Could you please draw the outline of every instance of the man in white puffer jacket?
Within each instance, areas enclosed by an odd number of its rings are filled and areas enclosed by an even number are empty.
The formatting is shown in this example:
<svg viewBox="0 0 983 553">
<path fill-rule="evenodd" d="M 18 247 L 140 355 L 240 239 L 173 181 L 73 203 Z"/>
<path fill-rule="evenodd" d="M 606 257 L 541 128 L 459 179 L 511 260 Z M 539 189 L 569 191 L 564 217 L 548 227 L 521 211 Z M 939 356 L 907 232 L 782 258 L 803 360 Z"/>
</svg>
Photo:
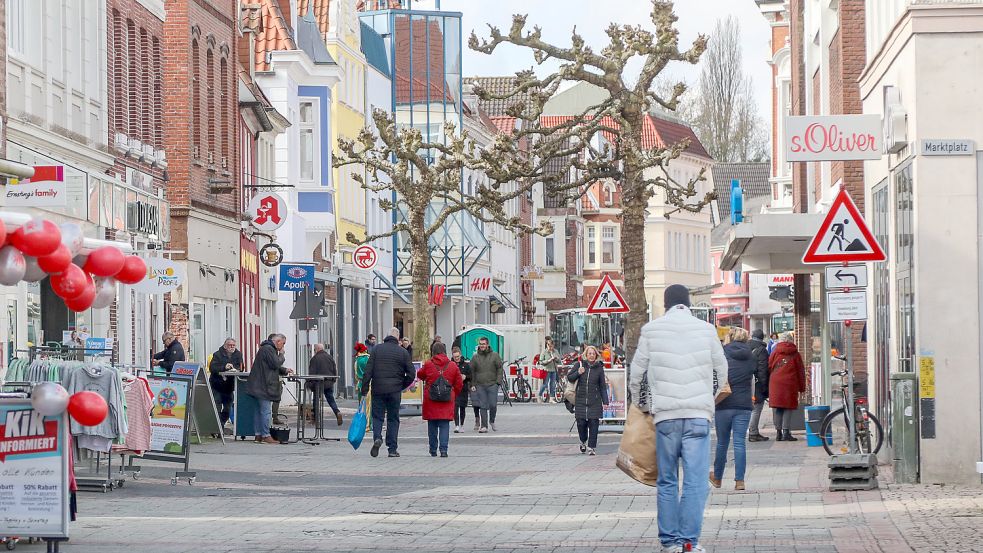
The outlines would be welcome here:
<svg viewBox="0 0 983 553">
<path fill-rule="evenodd" d="M 666 315 L 643 326 L 631 367 L 630 387 L 633 398 L 638 398 L 643 376 L 647 375 L 651 396 L 650 413 L 656 426 L 658 470 L 658 514 L 659 538 L 665 552 L 682 552 L 688 542 L 693 551 L 705 551 L 698 543 L 702 527 L 704 507 L 709 493 L 709 467 L 710 423 L 715 412 L 714 379 L 722 386 L 727 382 L 727 363 L 715 327 L 692 315 L 688 289 L 681 285 L 671 285 L 664 291 Z M 681 460 L 684 472 L 681 497 L 677 473 Z"/>
</svg>

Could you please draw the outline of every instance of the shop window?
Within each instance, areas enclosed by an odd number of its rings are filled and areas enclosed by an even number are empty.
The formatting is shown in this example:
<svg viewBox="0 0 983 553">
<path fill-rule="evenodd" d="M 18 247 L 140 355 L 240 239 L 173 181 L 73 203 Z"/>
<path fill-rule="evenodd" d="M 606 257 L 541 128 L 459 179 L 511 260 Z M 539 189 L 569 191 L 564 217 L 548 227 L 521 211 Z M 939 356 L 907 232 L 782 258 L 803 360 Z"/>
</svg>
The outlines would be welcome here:
<svg viewBox="0 0 983 553">
<path fill-rule="evenodd" d="M 890 328 L 892 314 L 891 307 L 889 266 L 887 261 L 873 264 L 874 326 L 874 335 L 868 334 L 868 341 L 874 343 L 874 369 L 877 388 L 877 401 L 878 417 L 882 420 L 888 420 L 889 398 L 889 379 L 891 367 Z M 888 252 L 888 237 L 890 221 L 889 203 L 889 188 L 885 179 L 872 190 L 873 209 L 872 230 L 879 244 Z"/>
</svg>

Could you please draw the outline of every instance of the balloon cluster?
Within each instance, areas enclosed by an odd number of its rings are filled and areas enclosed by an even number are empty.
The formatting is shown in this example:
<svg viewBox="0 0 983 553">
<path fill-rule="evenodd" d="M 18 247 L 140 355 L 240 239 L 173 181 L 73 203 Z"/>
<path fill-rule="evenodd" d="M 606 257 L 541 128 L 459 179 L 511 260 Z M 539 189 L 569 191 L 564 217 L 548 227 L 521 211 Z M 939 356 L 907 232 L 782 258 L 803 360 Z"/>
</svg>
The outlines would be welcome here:
<svg viewBox="0 0 983 553">
<path fill-rule="evenodd" d="M 145 277 L 147 269 L 145 262 L 137 256 L 125 254 L 114 246 L 103 246 L 83 255 L 83 232 L 80 226 L 70 222 L 57 226 L 51 221 L 34 218 L 10 234 L 0 219 L 0 284 L 12 286 L 21 281 L 37 282 L 50 275 L 50 283 L 54 293 L 64 300 L 67 307 L 76 313 L 91 308 L 100 309 L 109 307 L 116 297 L 117 283 L 136 284 Z"/>
<path fill-rule="evenodd" d="M 67 409 L 72 418 L 84 426 L 94 426 L 100 424 L 108 414 L 108 406 L 106 400 L 96 392 L 88 391 L 83 391 L 70 395 L 64 387 L 54 382 L 42 382 L 33 387 L 31 393 L 31 400 L 32 408 L 44 416 L 58 416 Z"/>
</svg>

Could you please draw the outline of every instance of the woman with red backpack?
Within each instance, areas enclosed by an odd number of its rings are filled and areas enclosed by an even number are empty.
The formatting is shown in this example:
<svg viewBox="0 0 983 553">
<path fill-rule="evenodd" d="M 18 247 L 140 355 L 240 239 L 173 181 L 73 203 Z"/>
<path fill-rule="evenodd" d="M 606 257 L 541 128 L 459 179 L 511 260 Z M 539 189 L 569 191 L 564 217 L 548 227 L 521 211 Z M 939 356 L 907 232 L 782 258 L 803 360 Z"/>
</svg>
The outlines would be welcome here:
<svg viewBox="0 0 983 553">
<path fill-rule="evenodd" d="M 455 417 L 455 399 L 463 387 L 463 378 L 457 365 L 446 356 L 446 347 L 443 343 L 435 342 L 430 353 L 434 356 L 424 364 L 417 374 L 417 378 L 423 381 L 423 419 L 428 421 L 429 448 L 431 457 L 436 457 L 439 451 L 441 457 L 448 458 L 448 445 L 450 434 L 450 423 Z"/>
<path fill-rule="evenodd" d="M 799 408 L 799 394 L 806 391 L 806 385 L 804 364 L 791 335 L 785 334 L 782 342 L 778 343 L 769 358 L 769 394 L 768 401 L 774 412 L 774 421 L 777 432 L 777 441 L 798 441 L 791 434 L 790 428 L 792 412 Z"/>
</svg>

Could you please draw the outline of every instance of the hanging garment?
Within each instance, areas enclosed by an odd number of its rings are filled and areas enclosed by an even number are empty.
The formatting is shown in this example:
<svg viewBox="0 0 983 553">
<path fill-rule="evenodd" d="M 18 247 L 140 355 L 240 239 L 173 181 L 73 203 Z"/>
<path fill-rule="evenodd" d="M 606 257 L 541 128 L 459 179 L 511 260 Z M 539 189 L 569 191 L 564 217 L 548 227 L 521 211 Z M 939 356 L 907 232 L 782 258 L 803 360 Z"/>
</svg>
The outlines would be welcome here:
<svg viewBox="0 0 983 553">
<path fill-rule="evenodd" d="M 125 435 L 128 429 L 124 411 L 124 402 L 119 374 L 117 370 L 107 365 L 93 364 L 84 364 L 74 370 L 67 371 L 63 384 L 70 394 L 82 391 L 91 391 L 97 393 L 106 400 L 109 410 L 107 417 L 100 423 L 94 426 L 83 426 L 73 419 L 71 421 L 71 433 L 76 436 L 83 435 L 101 436 L 113 440 Z"/>
<path fill-rule="evenodd" d="M 138 378 L 133 381 L 124 384 L 124 397 L 126 401 L 126 416 L 128 429 L 122 444 L 113 446 L 114 451 L 131 451 L 140 454 L 150 449 L 151 437 L 151 423 L 150 416 L 154 406 L 153 397 L 148 381 L 144 378 Z"/>
</svg>

